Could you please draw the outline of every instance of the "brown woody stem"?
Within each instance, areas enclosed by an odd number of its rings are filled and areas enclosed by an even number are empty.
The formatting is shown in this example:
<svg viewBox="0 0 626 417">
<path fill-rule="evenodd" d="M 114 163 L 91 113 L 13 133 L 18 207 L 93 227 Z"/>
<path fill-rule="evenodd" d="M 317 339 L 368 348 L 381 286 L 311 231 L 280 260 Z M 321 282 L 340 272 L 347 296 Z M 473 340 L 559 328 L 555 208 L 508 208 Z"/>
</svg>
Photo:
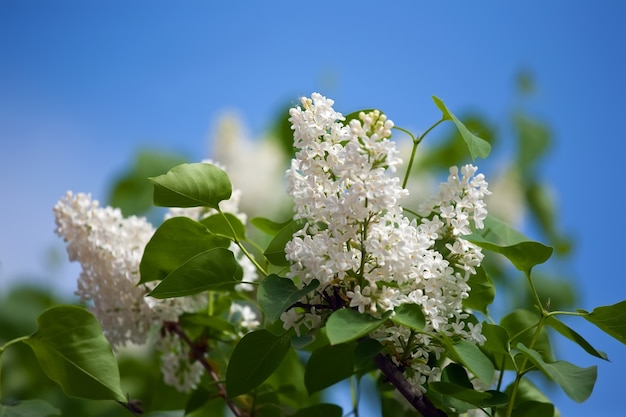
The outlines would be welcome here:
<svg viewBox="0 0 626 417">
<path fill-rule="evenodd" d="M 186 343 L 190 350 L 193 359 L 198 361 L 202 365 L 216 385 L 218 390 L 218 395 L 225 400 L 224 401 L 235 417 L 242 417 L 243 413 L 239 409 L 227 395 L 226 389 L 222 383 L 218 375 L 206 358 L 206 348 L 199 344 L 193 342 L 186 334 L 177 322 L 165 322 L 164 327 L 166 330 L 177 335 L 182 340 Z"/>
<path fill-rule="evenodd" d="M 408 401 L 415 409 L 425 417 L 447 417 L 447 414 L 436 408 L 432 402 L 413 387 L 406 379 L 401 371 L 392 361 L 389 357 L 379 353 L 374 357 L 374 361 L 390 383 L 392 383 L 396 388 Z"/>
</svg>

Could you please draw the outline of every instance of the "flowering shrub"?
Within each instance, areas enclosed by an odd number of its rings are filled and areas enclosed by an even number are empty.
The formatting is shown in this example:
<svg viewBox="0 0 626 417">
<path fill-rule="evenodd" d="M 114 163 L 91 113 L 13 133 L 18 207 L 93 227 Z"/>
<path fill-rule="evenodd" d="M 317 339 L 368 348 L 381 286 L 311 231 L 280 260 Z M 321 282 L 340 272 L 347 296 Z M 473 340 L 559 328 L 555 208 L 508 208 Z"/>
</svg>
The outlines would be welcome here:
<svg viewBox="0 0 626 417">
<path fill-rule="evenodd" d="M 596 377 L 596 367 L 583 368 L 554 359 L 545 327 L 550 327 L 601 360 L 608 358 L 557 317 L 561 315 L 580 316 L 625 343 L 626 333 L 617 317 L 626 313 L 626 301 L 589 312 L 550 310 L 550 300 L 539 297 L 531 270 L 551 258 L 552 248 L 528 239 L 488 213 L 486 199 L 491 193 L 486 178 L 473 163 L 450 167 L 436 193 L 416 204 L 409 203 L 409 183 L 418 145 L 430 131 L 445 120 L 454 123 L 473 160 L 487 157 L 490 147 L 435 98 L 443 117 L 418 138 L 398 127 L 381 111 L 369 110 L 343 115 L 333 108 L 334 102 L 316 93 L 289 111 L 295 153 L 286 172 L 287 193 L 293 201 L 292 219 L 249 218 L 238 209 L 242 192 L 233 188 L 227 170 L 210 161 L 180 165 L 152 179 L 155 205 L 169 208 L 157 229 L 143 217 L 124 217 L 119 209 L 101 206 L 88 195 L 69 193 L 54 206 L 58 234 L 67 244 L 69 258 L 82 264 L 76 293 L 86 308 L 56 305 L 39 316 L 37 333 L 8 341 L 0 351 L 20 342 L 30 345 L 44 372 L 72 397 L 116 400 L 135 416 L 144 413 L 140 404 L 124 395 L 114 353 L 130 347 L 151 346 L 159 353 L 161 379 L 186 399 L 186 408 L 171 415 L 228 414 L 238 416 L 342 416 L 348 412 L 316 394 L 344 379 L 378 378 L 383 414 L 438 416 L 472 415 L 507 416 L 555 416 L 555 408 L 525 376 L 532 372 L 540 373 L 561 387 L 573 400 L 583 401 L 590 396 Z M 487 309 L 496 297 L 488 261 L 503 258 L 526 277 L 535 310 L 514 310 L 495 322 Z M 5 410 L 55 416 L 55 410 L 34 399 L 3 406 Z M 396 143 L 390 139 L 395 129 L 410 135 L 412 147 L 405 172 Z"/>
</svg>

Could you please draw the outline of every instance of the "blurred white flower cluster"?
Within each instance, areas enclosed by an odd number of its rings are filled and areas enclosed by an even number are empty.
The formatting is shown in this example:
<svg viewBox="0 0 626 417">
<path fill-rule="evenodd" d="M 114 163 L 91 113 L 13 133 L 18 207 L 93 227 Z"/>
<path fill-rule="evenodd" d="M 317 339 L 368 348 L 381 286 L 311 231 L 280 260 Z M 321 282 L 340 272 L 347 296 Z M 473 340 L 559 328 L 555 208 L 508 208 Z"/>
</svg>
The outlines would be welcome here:
<svg viewBox="0 0 626 417">
<path fill-rule="evenodd" d="M 467 281 L 484 259 L 480 248 L 463 239 L 463 235 L 470 233 L 470 227 L 482 228 L 487 213 L 483 199 L 489 193 L 485 179 L 474 166 L 452 167 L 447 182 L 440 185 L 438 193 L 419 207 L 417 217 L 412 219 L 405 216 L 401 203 L 409 193 L 393 173 L 401 162 L 394 143 L 390 139 L 393 123 L 378 111 L 363 113 L 346 123 L 344 117 L 333 109 L 334 101 L 314 93 L 311 98 L 302 98 L 302 105 L 289 111 L 297 153 L 287 174 L 290 194 L 294 201 L 295 219 L 306 219 L 306 225 L 286 244 L 285 253 L 291 265 L 289 275 L 300 287 L 316 279 L 320 281 L 318 292 L 305 297 L 300 303 L 308 308 L 291 308 L 281 316 L 285 328 L 295 328 L 298 333 L 303 325 L 310 330 L 319 327 L 329 311 L 345 306 L 377 317 L 405 303 L 420 305 L 427 320 L 424 332 L 416 333 L 405 327 L 393 325 L 378 330 L 374 335 L 394 350 L 397 358 L 411 358 L 406 376 L 418 387 L 430 376 L 436 378 L 438 371 L 426 365 L 430 354 L 442 352 L 442 347 L 434 343 L 427 333 L 432 332 L 463 338 L 479 344 L 484 341 L 480 326 L 465 322 L 469 315 L 463 311 L 462 301 L 470 291 Z"/>
<path fill-rule="evenodd" d="M 176 321 L 182 313 L 199 311 L 207 305 L 207 299 L 203 294 L 161 300 L 145 296 L 157 285 L 152 282 L 139 285 L 139 268 L 144 249 L 156 230 L 145 218 L 133 216 L 124 218 L 119 208 L 103 207 L 88 194 L 68 192 L 55 206 L 56 232 L 66 242 L 70 261 L 78 261 L 82 268 L 77 284 L 76 293 L 98 319 L 109 342 L 115 349 L 128 345 L 144 345 L 157 334 L 162 334 L 155 344 L 161 355 L 161 366 L 165 382 L 172 385 L 181 391 L 189 391 L 198 383 L 204 371 L 200 363 L 189 363 L 189 350 L 179 339 L 157 331 L 165 321 Z M 213 209 L 171 209 L 164 217 L 187 216 L 197 220 L 216 213 Z M 233 250 L 244 271 L 244 280 L 249 282 L 257 280 L 257 272 L 251 262 L 241 255 L 239 248 L 234 245 Z M 224 212 L 232 213 L 245 222 L 245 215 L 238 213 L 238 192 L 234 191 L 232 200 L 223 201 L 220 207 Z M 252 310 L 242 320 L 246 319 L 246 324 L 238 324 L 245 330 L 255 324 Z M 242 284 L 238 290 L 249 290 L 249 284 Z"/>
</svg>

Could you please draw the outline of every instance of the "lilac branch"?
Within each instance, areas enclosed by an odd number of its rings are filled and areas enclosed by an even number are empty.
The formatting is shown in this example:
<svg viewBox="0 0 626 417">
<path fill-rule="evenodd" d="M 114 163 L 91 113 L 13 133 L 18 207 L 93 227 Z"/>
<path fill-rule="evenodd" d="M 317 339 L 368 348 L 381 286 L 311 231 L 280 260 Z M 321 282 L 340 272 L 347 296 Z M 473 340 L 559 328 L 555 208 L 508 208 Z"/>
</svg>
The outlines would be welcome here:
<svg viewBox="0 0 626 417">
<path fill-rule="evenodd" d="M 205 356 L 207 347 L 202 344 L 194 343 L 186 334 L 180 326 L 178 322 L 164 322 L 164 328 L 168 331 L 175 334 L 186 343 L 191 352 L 191 357 L 202 365 L 216 385 L 218 390 L 218 395 L 225 400 L 224 401 L 235 417 L 241 417 L 244 415 L 235 404 L 228 398 L 226 389 L 218 375 L 211 365 L 207 360 Z"/>
<path fill-rule="evenodd" d="M 385 355 L 379 353 L 374 357 L 374 361 L 390 383 L 392 383 L 396 388 L 423 417 L 447 417 L 447 414 L 436 408 L 434 404 L 412 386 L 406 379 L 398 367 Z"/>
</svg>

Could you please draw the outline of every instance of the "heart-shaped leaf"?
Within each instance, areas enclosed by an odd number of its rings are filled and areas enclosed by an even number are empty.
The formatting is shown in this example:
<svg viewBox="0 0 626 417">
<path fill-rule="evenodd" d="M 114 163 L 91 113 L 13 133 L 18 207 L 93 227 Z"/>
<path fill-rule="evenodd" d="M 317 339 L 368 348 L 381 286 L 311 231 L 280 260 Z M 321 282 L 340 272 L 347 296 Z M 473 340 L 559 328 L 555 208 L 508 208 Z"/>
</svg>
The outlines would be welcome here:
<svg viewBox="0 0 626 417">
<path fill-rule="evenodd" d="M 264 329 L 246 334 L 236 345 L 229 362 L 226 374 L 226 386 L 229 399 L 248 392 L 261 384 L 277 369 L 290 348 L 290 339 L 287 335 L 277 336 Z"/>
<path fill-rule="evenodd" d="M 190 259 L 172 272 L 159 283 L 148 295 L 161 299 L 185 296 L 199 293 L 206 290 L 231 289 L 239 282 L 243 273 L 232 252 L 224 248 L 218 247 L 200 253 Z"/>
<path fill-rule="evenodd" d="M 104 336 L 100 325 L 94 316 L 83 308 L 72 306 L 55 306 L 43 312 L 38 318 L 38 331 L 23 341 L 32 348 L 45 374 L 60 385 L 65 393 L 70 396 L 97 400 L 104 399 L 126 401 L 121 388 L 118 366 L 109 343 Z"/>
<path fill-rule="evenodd" d="M 214 165 L 206 163 L 180 164 L 163 175 L 149 178 L 154 186 L 154 205 L 168 207 L 209 207 L 217 209 L 219 202 L 230 199 L 232 192 L 232 186 L 227 174 L 221 169 Z"/>
</svg>

